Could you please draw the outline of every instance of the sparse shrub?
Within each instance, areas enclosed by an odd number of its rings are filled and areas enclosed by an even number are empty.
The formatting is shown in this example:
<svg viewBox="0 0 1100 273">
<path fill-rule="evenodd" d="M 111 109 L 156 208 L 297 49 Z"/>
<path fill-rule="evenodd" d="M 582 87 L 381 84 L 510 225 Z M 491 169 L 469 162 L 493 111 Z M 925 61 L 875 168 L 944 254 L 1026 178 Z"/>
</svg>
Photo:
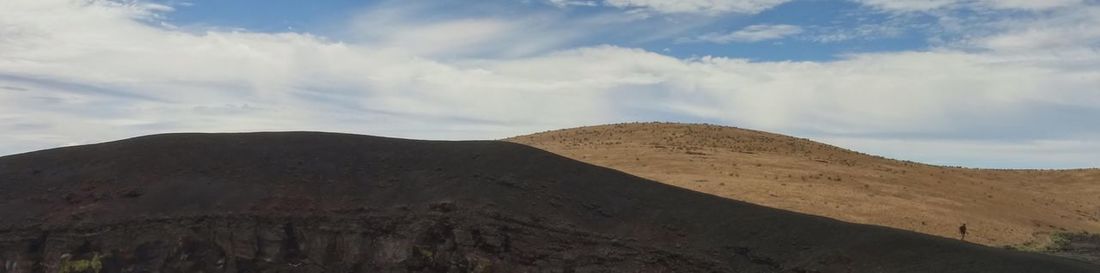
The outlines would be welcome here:
<svg viewBox="0 0 1100 273">
<path fill-rule="evenodd" d="M 1048 241 L 1045 245 L 1040 241 L 1032 241 L 1017 245 L 1004 246 L 1007 249 L 1032 252 L 1045 252 L 1052 253 L 1072 250 L 1070 245 L 1076 240 L 1084 240 L 1092 236 L 1100 236 L 1100 235 L 1091 235 L 1087 233 L 1056 232 L 1052 234 L 1048 237 Z"/>
<path fill-rule="evenodd" d="M 102 269 L 102 257 L 96 252 L 91 259 L 85 259 L 73 260 L 63 259 L 60 265 L 61 267 L 59 271 L 61 273 L 71 273 L 90 272 L 99 273 Z"/>
<path fill-rule="evenodd" d="M 1067 233 L 1055 233 L 1050 236 L 1050 244 L 1046 246 L 1046 251 L 1056 251 L 1068 249 L 1069 246 L 1072 241 L 1073 234 Z"/>
</svg>

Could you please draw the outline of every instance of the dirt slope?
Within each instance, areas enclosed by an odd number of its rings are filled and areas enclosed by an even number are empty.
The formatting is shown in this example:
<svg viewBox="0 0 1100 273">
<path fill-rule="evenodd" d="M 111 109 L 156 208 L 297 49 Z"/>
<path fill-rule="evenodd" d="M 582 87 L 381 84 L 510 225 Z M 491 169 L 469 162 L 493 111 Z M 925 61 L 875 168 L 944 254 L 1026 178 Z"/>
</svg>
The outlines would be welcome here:
<svg viewBox="0 0 1100 273">
<path fill-rule="evenodd" d="M 571 158 L 684 188 L 761 205 L 860 223 L 880 225 L 951 238 L 959 238 L 958 225 L 966 222 L 970 233 L 966 240 L 992 246 L 1039 247 L 1045 243 L 1049 234 L 1061 232 L 1100 232 L 1100 170 L 1041 171 L 1037 170 L 987 170 L 940 167 L 875 157 L 807 140 L 763 132 L 711 125 L 660 123 L 636 123 L 558 130 L 513 138 L 508 141 L 530 145 Z"/>
<path fill-rule="evenodd" d="M 153 136 L 102 144 L 64 148 L 0 158 L 0 272 L 1100 272 L 1095 265 L 1059 258 L 1016 252 L 899 230 L 855 224 L 768 208 L 673 187 L 564 158 L 530 147 L 504 142 L 432 142 L 320 133 L 261 133 L 253 134 L 182 134 Z"/>
</svg>

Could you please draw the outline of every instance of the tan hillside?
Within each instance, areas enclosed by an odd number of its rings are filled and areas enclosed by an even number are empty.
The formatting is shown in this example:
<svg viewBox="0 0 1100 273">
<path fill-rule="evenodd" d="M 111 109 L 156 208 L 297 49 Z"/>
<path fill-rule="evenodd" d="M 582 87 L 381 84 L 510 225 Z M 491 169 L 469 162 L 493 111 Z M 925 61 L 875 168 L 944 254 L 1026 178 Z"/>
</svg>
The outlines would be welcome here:
<svg viewBox="0 0 1100 273">
<path fill-rule="evenodd" d="M 851 222 L 881 225 L 958 239 L 958 225 L 966 222 L 969 230 L 968 241 L 994 246 L 1036 246 L 1045 244 L 1048 234 L 1064 232 L 1100 232 L 1100 170 L 1066 170 L 1062 171 L 969 169 L 934 166 L 867 155 L 803 139 L 756 131 L 712 125 L 660 123 L 640 123 L 586 127 L 553 131 L 512 138 L 507 141 L 530 145 L 571 158 L 684 188 L 772 207 L 834 218 Z"/>
</svg>

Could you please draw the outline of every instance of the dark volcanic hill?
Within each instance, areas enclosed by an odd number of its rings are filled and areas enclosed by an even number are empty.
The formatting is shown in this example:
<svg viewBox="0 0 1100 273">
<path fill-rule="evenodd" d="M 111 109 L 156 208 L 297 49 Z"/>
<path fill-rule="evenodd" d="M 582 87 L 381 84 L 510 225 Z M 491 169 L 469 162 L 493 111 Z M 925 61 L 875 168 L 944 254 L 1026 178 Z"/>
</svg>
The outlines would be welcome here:
<svg viewBox="0 0 1100 273">
<path fill-rule="evenodd" d="M 489 141 L 459 142 L 420 141 L 325 133 L 253 133 L 249 134 L 179 134 L 150 136 L 115 142 L 43 151 L 0 158 L 0 272 L 1100 272 L 1094 264 L 1005 250 L 888 228 L 853 224 L 753 205 L 673 187 L 579 162 L 519 144 Z"/>
</svg>

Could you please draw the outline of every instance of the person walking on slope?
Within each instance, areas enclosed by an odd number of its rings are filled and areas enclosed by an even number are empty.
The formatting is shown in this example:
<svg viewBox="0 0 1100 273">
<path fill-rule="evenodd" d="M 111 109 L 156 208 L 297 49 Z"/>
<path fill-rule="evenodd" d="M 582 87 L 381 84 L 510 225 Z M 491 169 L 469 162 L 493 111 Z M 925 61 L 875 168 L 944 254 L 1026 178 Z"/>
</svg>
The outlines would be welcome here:
<svg viewBox="0 0 1100 273">
<path fill-rule="evenodd" d="M 961 240 L 964 241 L 967 234 L 967 228 L 965 223 L 963 223 L 959 228 L 959 232 L 961 235 Z"/>
</svg>

